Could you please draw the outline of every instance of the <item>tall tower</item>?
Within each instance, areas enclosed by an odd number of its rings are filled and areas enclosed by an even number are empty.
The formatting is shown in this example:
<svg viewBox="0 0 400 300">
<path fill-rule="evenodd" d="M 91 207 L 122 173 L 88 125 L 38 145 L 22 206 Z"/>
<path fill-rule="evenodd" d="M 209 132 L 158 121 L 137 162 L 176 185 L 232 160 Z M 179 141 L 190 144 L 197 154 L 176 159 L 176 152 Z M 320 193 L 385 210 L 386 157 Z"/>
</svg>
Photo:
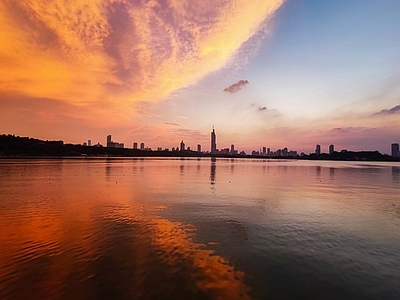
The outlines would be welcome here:
<svg viewBox="0 0 400 300">
<path fill-rule="evenodd" d="M 399 145 L 398 143 L 395 143 L 391 144 L 391 153 L 393 157 L 398 157 L 400 156 Z"/>
<path fill-rule="evenodd" d="M 334 146 L 332 143 L 329 147 L 329 154 L 332 154 L 334 151 Z"/>
<path fill-rule="evenodd" d="M 180 144 L 180 151 L 185 151 L 185 142 L 184 144 L 183 139 Z"/>
<path fill-rule="evenodd" d="M 315 153 L 316 155 L 320 155 L 321 153 L 321 147 L 318 143 L 316 146 Z"/>
<path fill-rule="evenodd" d="M 213 128 L 213 129 L 211 133 L 211 154 L 215 154 L 216 152 L 216 135 L 214 127 Z"/>
<path fill-rule="evenodd" d="M 107 147 L 111 147 L 112 139 L 111 140 L 111 135 L 107 135 Z"/>
</svg>

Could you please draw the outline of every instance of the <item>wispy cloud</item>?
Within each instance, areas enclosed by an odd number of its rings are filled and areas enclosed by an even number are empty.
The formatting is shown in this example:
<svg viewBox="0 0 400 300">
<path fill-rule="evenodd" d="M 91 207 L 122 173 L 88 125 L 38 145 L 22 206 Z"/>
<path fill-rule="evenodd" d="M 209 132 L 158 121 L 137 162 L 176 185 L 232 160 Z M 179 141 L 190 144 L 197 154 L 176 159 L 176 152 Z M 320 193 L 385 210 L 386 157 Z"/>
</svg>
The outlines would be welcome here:
<svg viewBox="0 0 400 300">
<path fill-rule="evenodd" d="M 355 133 L 360 132 L 366 130 L 371 130 L 371 128 L 367 127 L 355 127 L 349 126 L 351 127 L 338 127 L 332 128 L 332 132 L 337 133 Z"/>
<path fill-rule="evenodd" d="M 250 82 L 247 80 L 239 80 L 238 82 L 231 85 L 223 90 L 225 92 L 231 93 L 235 93 L 239 91 L 245 87 Z"/>
<path fill-rule="evenodd" d="M 180 126 L 180 125 L 176 123 L 166 122 L 163 124 L 173 126 Z"/>
<path fill-rule="evenodd" d="M 172 92 L 189 86 L 211 73 L 227 66 L 246 64 L 246 55 L 253 55 L 257 49 L 255 45 L 264 33 L 271 29 L 273 15 L 285 0 L 204 0 L 200 1 L 162 0 L 141 1 L 137 0 L 35 0 L 23 1 L 1 0 L 0 5 L 0 101 L 7 118 L 0 118 L 0 128 L 28 134 L 44 133 L 53 123 L 57 125 L 57 137 L 68 140 L 81 139 L 99 134 L 99 141 L 105 128 L 115 134 L 120 133 L 119 141 L 129 133 L 128 127 L 135 131 L 135 136 L 143 135 L 142 139 L 147 138 L 150 133 L 137 129 L 174 118 L 163 118 L 162 112 L 155 114 L 151 106 L 140 104 L 159 101 Z M 152 139 L 165 134 L 162 130 L 182 128 L 171 124 L 165 124 L 151 132 Z M 192 133 L 183 128 L 183 131 L 170 133 L 169 138 Z M 176 115 L 177 120 L 190 118 L 180 110 Z M 88 132 L 74 129 L 79 128 L 88 128 Z"/>
<path fill-rule="evenodd" d="M 390 108 L 392 109 L 387 109 L 381 110 L 381 111 L 374 114 L 375 115 L 387 115 L 391 114 L 400 113 L 400 105 L 397 105 L 397 106 Z"/>
<path fill-rule="evenodd" d="M 173 0 L 167 2 L 159 0 L 143 1 L 103 0 L 75 0 L 71 1 L 61 0 L 47 1 L 43 0 L 21 1 L 4 0 L 0 4 L 0 33 L 2 69 L 0 79 L 0 93 L 5 92 L 17 93 L 33 97 L 46 97 L 81 105 L 96 102 L 109 102 L 116 105 L 139 101 L 154 101 L 177 89 L 181 88 L 224 66 L 235 57 L 242 46 L 265 27 L 265 23 L 282 4 L 283 0 L 256 1 L 234 0 L 230 1 L 218 0 L 205 0 L 194 2 L 189 5 L 185 1 Z"/>
</svg>

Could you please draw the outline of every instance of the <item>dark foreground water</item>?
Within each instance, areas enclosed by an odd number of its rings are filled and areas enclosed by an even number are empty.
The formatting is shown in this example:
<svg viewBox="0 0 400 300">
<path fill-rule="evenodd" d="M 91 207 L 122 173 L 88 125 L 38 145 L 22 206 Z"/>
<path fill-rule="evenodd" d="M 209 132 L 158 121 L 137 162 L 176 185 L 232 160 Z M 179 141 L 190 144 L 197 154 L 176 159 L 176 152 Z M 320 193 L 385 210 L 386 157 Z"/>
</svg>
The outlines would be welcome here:
<svg viewBox="0 0 400 300">
<path fill-rule="evenodd" d="M 400 299 L 400 163 L 323 162 L 299 161 L 180 159 L 58 159 L 54 160 L 0 160 L 0 299 Z"/>
</svg>

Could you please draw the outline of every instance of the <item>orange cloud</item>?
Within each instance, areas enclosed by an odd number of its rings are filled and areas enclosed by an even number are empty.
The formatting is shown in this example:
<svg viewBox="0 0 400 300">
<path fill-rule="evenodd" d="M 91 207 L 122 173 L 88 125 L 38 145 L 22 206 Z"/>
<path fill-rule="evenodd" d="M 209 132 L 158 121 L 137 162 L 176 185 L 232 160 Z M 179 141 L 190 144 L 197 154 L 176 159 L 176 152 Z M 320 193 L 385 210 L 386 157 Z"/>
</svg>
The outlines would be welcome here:
<svg viewBox="0 0 400 300">
<path fill-rule="evenodd" d="M 166 1 L 90 0 L 59 0 L 55 1 L 33 0 L 17 1 L 5 0 L 0 3 L 0 59 L 2 66 L 0 73 L 0 94 L 15 94 L 38 98 L 43 97 L 65 101 L 72 104 L 83 105 L 90 103 L 111 103 L 120 107 L 138 100 L 143 101 L 156 100 L 175 90 L 193 83 L 200 78 L 224 66 L 235 57 L 241 47 L 258 32 L 264 21 L 269 19 L 284 0 L 254 1 L 235 0 L 226 2 L 221 0 L 187 1 L 174 0 Z"/>
</svg>

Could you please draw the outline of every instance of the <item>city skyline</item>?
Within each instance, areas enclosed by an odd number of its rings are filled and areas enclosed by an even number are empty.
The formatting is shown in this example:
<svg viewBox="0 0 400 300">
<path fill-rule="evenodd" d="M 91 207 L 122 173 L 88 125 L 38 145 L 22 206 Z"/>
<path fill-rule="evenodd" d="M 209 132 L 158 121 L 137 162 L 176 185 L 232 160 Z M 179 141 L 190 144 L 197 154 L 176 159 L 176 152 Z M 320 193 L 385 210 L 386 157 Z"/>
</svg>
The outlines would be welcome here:
<svg viewBox="0 0 400 300">
<path fill-rule="evenodd" d="M 316 143 L 314 151 L 308 153 L 304 152 L 299 153 L 297 150 L 290 150 L 286 147 L 281 147 L 271 151 L 271 148 L 264 145 L 259 147 L 259 152 L 255 149 L 248 151 L 236 149 L 234 144 L 231 144 L 230 147 L 224 147 L 218 148 L 216 143 L 217 137 L 214 125 L 210 134 L 210 151 L 203 150 L 202 145 L 198 144 L 192 148 L 185 143 L 183 139 L 181 141 L 178 147 L 164 147 L 159 145 L 156 147 L 157 151 L 193 151 L 202 153 L 232 155 L 239 155 L 266 156 L 273 157 L 277 156 L 290 157 L 313 154 L 319 155 L 323 154 L 327 154 L 331 155 L 335 152 L 344 152 L 353 151 L 355 150 L 344 148 L 339 150 L 335 150 L 335 145 L 331 144 L 327 147 L 327 151 L 324 151 L 324 147 Z M 382 152 L 382 154 L 387 154 L 394 157 L 400 157 L 399 143 L 392 143 L 390 146 L 390 151 L 386 152 Z M 112 135 L 107 135 L 107 147 L 118 148 L 124 148 L 124 143 L 112 141 Z M 155 151 L 155 148 L 151 147 L 145 147 L 145 143 L 141 142 L 140 150 L 144 150 Z M 138 142 L 132 142 L 132 149 L 138 149 Z M 102 145 L 99 142 L 96 146 Z M 363 149 L 362 151 L 372 151 Z M 87 144 L 91 142 L 89 139 Z"/>
<path fill-rule="evenodd" d="M 148 145 L 176 147 L 182 139 L 195 150 L 199 144 L 206 150 L 210 146 L 209 135 L 210 124 L 215 125 L 219 133 L 218 144 L 229 149 L 232 144 L 248 153 L 265 145 L 274 150 L 290 144 L 300 152 L 313 153 L 318 143 L 327 153 L 331 144 L 337 149 L 378 151 L 391 154 L 391 144 L 400 142 L 400 41 L 397 36 L 400 29 L 397 0 L 333 1 L 291 0 L 248 1 L 240 0 L 224 1 L 206 0 L 185 5 L 178 1 L 88 1 L 65 4 L 61 1 L 32 0 L 28 2 L 8 1 L 0 3 L 0 63 L 0 132 L 45 139 L 61 139 L 75 144 L 90 139 L 93 144 L 104 141 L 104 136 L 110 132 L 128 148 L 136 140 Z"/>
</svg>

